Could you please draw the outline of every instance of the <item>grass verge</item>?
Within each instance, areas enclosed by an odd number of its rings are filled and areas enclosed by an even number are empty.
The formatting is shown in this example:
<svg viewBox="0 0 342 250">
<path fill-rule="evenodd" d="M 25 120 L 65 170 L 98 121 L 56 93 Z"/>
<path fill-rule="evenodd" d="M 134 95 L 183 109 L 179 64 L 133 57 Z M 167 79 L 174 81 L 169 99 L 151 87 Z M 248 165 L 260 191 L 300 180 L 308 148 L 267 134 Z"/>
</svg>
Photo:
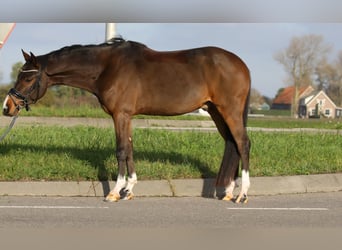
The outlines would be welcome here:
<svg viewBox="0 0 342 250">
<path fill-rule="evenodd" d="M 117 174 L 117 165 L 115 157 L 114 131 L 109 129 L 81 126 L 69 128 L 57 127 L 31 126 L 33 127 L 16 127 L 0 145 L 0 181 L 35 180 L 58 181 L 109 180 L 115 179 Z M 145 179 L 205 178 L 211 178 L 216 177 L 223 153 L 223 141 L 218 133 L 208 133 L 187 131 L 183 132 L 176 132 L 145 129 L 135 129 L 134 134 L 134 155 L 137 173 L 140 180 Z M 252 145 L 250 160 L 251 176 L 271 176 L 326 173 L 342 172 L 342 140 L 341 136 L 331 134 L 275 133 L 249 132 Z"/>
</svg>

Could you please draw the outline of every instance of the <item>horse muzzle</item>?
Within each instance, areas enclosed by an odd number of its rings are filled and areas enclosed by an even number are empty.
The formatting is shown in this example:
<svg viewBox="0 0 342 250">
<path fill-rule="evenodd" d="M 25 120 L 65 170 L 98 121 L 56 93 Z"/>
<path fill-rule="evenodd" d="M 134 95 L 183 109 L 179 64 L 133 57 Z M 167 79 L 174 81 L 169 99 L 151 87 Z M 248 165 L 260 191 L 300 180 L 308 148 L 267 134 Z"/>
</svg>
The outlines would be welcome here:
<svg viewBox="0 0 342 250">
<path fill-rule="evenodd" d="M 11 117 L 17 115 L 19 113 L 20 109 L 15 103 L 9 95 L 7 95 L 4 101 L 3 106 L 3 112 L 2 112 L 4 116 L 9 116 Z"/>
</svg>

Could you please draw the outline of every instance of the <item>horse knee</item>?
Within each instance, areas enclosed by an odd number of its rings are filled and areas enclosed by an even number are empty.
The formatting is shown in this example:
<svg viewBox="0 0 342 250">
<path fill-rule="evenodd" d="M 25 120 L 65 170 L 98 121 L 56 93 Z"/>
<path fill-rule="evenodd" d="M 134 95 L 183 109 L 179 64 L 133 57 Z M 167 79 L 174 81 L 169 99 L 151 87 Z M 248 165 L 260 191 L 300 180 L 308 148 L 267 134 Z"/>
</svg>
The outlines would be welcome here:
<svg viewBox="0 0 342 250">
<path fill-rule="evenodd" d="M 128 157 L 128 155 L 127 151 L 123 148 L 119 149 L 116 152 L 116 157 L 119 162 L 122 161 L 126 161 Z"/>
</svg>

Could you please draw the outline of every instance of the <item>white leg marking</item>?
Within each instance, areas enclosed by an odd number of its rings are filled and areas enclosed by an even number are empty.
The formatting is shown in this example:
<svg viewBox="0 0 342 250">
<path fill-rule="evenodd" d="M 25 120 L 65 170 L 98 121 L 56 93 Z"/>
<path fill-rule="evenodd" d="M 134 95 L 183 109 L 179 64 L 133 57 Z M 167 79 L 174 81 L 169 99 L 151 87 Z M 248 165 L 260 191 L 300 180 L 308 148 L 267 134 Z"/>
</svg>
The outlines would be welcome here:
<svg viewBox="0 0 342 250">
<path fill-rule="evenodd" d="M 240 203 L 241 200 L 243 203 L 247 203 L 248 200 L 247 195 L 248 190 L 250 186 L 249 173 L 250 172 L 243 169 L 242 172 L 242 185 L 240 193 L 238 196 L 236 200 L 236 203 Z"/>
<path fill-rule="evenodd" d="M 127 187 L 126 184 L 126 180 L 125 176 L 118 175 L 118 176 L 115 187 L 114 188 L 107 196 L 106 199 L 106 201 L 117 201 L 121 199 L 128 200 L 132 199 L 134 196 L 133 192 L 132 191 L 134 186 L 137 182 L 137 177 L 136 173 L 133 173 L 131 177 L 128 178 Z M 124 187 L 125 189 L 120 194 L 120 192 Z"/>
<path fill-rule="evenodd" d="M 133 173 L 131 177 L 128 177 L 128 181 L 127 185 L 125 189 L 125 196 L 122 198 L 125 200 L 129 200 L 133 199 L 134 196 L 133 191 L 132 192 L 134 186 L 137 182 L 137 177 L 136 173 Z"/>
<path fill-rule="evenodd" d="M 126 183 L 126 179 L 125 176 L 119 175 L 118 175 L 115 187 L 114 188 L 111 192 L 111 193 L 115 192 L 113 193 L 119 194 L 120 190 L 125 187 Z"/>
<path fill-rule="evenodd" d="M 230 184 L 226 187 L 225 192 L 225 198 L 224 196 L 223 200 L 228 201 L 230 201 L 233 197 L 233 193 L 235 186 L 236 182 L 235 184 L 235 180 L 232 180 Z"/>
<path fill-rule="evenodd" d="M 125 176 L 119 175 L 118 176 L 115 187 L 114 188 L 107 196 L 105 199 L 107 201 L 113 202 L 114 201 L 116 202 L 120 200 L 120 191 L 126 184 L 126 180 Z"/>
<path fill-rule="evenodd" d="M 7 95 L 4 101 L 3 105 L 3 109 L 8 109 L 7 103 L 9 96 Z"/>
<path fill-rule="evenodd" d="M 243 169 L 242 172 L 242 190 L 244 190 L 244 193 L 247 194 L 247 192 L 250 186 L 249 173 L 250 172 Z"/>
<path fill-rule="evenodd" d="M 135 184 L 137 183 L 137 177 L 136 173 L 133 173 L 131 179 L 129 176 L 128 179 L 128 183 L 126 189 L 129 192 L 127 193 L 131 193 Z"/>
<path fill-rule="evenodd" d="M 235 181 L 233 180 L 226 189 L 226 195 L 229 194 L 232 196 L 233 196 L 233 192 L 235 187 Z"/>
</svg>

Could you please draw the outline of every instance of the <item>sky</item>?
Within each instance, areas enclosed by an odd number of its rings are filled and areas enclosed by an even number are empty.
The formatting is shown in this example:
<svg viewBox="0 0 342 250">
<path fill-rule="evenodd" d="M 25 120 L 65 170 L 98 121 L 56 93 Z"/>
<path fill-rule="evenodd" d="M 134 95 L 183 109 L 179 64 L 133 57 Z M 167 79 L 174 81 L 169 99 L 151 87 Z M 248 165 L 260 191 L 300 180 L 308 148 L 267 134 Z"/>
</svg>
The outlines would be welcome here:
<svg viewBox="0 0 342 250">
<path fill-rule="evenodd" d="M 323 35 L 325 43 L 331 45 L 333 49 L 330 54 L 330 59 L 334 60 L 342 49 L 342 23 L 116 23 L 116 32 L 127 40 L 131 40 L 140 42 L 155 50 L 175 50 L 186 49 L 204 46 L 217 46 L 230 51 L 236 54 L 243 59 L 250 69 L 252 78 L 252 87 L 256 89 L 263 95 L 273 98 L 279 89 L 286 86 L 285 82 L 286 74 L 282 66 L 274 58 L 275 53 L 288 47 L 293 36 L 300 36 L 310 34 Z M 6 43 L 0 50 L 0 71 L 2 76 L 0 83 L 8 83 L 10 80 L 11 66 L 18 61 L 24 61 L 20 49 L 39 55 L 45 54 L 65 46 L 76 44 L 98 44 L 105 41 L 105 23 L 17 23 Z"/>
</svg>

